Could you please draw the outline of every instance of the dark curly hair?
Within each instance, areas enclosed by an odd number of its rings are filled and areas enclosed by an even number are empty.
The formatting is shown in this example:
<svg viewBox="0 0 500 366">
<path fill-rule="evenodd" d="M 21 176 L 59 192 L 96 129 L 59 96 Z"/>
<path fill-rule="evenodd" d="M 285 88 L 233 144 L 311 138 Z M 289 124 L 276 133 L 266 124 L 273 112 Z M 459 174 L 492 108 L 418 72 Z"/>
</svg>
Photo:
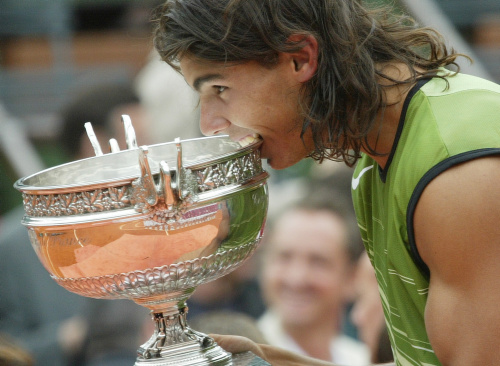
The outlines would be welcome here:
<svg viewBox="0 0 500 366">
<path fill-rule="evenodd" d="M 318 70 L 312 79 L 303 85 L 304 91 L 301 106 L 304 118 L 302 134 L 309 128 L 312 132 L 316 149 L 309 155 L 319 161 L 326 159 L 345 161 L 351 167 L 359 157 L 362 148 L 374 154 L 378 153 L 368 144 L 367 136 L 377 122 L 377 113 L 384 107 L 384 92 L 388 85 L 404 84 L 411 85 L 418 79 L 436 76 L 441 67 L 452 65 L 459 71 L 456 58 L 460 55 L 447 48 L 440 34 L 433 29 L 420 27 L 408 16 L 396 14 L 388 8 L 369 9 L 356 0 L 168 0 L 156 10 L 153 17 L 155 46 L 164 61 L 178 69 L 178 61 L 187 54 L 208 62 L 233 63 L 256 61 L 267 67 L 277 64 L 279 52 L 295 52 L 304 45 L 299 42 L 290 42 L 290 35 L 312 36 L 319 42 Z M 403 63 L 412 71 L 409 80 L 393 80 L 376 66 L 389 62 Z"/>
</svg>

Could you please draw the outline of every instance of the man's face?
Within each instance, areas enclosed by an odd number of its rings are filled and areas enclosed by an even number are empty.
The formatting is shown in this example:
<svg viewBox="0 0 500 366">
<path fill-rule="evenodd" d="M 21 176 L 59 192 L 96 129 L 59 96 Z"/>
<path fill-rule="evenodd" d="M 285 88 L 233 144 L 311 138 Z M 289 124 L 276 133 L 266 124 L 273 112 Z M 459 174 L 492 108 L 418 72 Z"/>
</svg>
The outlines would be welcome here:
<svg viewBox="0 0 500 366">
<path fill-rule="evenodd" d="M 334 214 L 324 211 L 316 211 L 294 210 L 281 218 L 265 244 L 264 261 L 262 276 L 262 281 L 263 294 L 270 307 L 278 314 L 285 328 L 295 328 L 311 327 L 327 322 L 334 327 L 344 307 L 350 290 L 351 270 L 345 245 L 346 233 L 344 222 Z"/>
<path fill-rule="evenodd" d="M 263 140 L 261 150 L 262 158 L 266 158 L 273 169 L 281 169 L 291 166 L 307 156 L 313 148 L 310 132 L 304 136 L 305 146 L 300 137 L 303 119 L 299 113 L 299 101 L 301 84 L 294 76 L 294 64 L 288 59 L 282 58 L 276 67 L 267 68 L 254 61 L 236 65 L 224 65 L 212 63 L 203 63 L 186 56 L 181 61 L 180 66 L 186 81 L 199 93 L 201 114 L 200 124 L 201 130 L 205 135 L 228 134 L 232 140 L 243 142 L 246 138 L 260 135 Z"/>
</svg>

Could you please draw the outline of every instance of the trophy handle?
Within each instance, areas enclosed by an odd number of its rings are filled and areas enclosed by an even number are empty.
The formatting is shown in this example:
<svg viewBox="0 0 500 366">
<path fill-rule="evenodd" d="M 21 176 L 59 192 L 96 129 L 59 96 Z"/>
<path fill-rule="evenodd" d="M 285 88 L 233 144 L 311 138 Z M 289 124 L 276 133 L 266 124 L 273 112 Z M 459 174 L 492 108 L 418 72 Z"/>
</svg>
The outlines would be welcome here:
<svg viewBox="0 0 500 366">
<path fill-rule="evenodd" d="M 134 209 L 139 212 L 146 213 L 152 211 L 153 207 L 158 203 L 159 199 L 157 191 L 151 171 L 147 157 L 148 151 L 148 146 L 141 146 L 138 151 L 139 153 L 139 163 L 141 171 L 141 176 L 132 182 L 133 191 L 132 195 L 134 203 Z"/>
<path fill-rule="evenodd" d="M 182 168 L 182 146 L 179 138 L 175 138 L 177 153 L 176 168 L 171 168 L 166 161 L 161 161 L 159 165 L 160 168 L 159 181 L 156 186 L 147 157 L 148 153 L 148 146 L 141 146 L 138 150 L 138 155 L 141 172 L 141 176 L 132 182 L 132 197 L 134 208 L 137 212 L 149 214 L 151 219 L 163 223 L 170 219 L 180 218 L 190 204 L 197 200 L 195 189 L 196 184 L 192 171 Z"/>
<path fill-rule="evenodd" d="M 162 192 L 163 198 L 169 210 L 178 204 L 180 200 L 178 186 L 175 182 L 177 177 L 179 176 L 178 171 L 171 169 L 166 161 L 161 161 L 160 164 L 160 184 L 159 182 L 160 189 L 163 188 Z"/>
<path fill-rule="evenodd" d="M 93 148 L 96 156 L 102 156 L 103 154 L 100 144 L 94 131 L 91 122 L 85 122 L 84 126 L 86 130 L 88 137 Z"/>
<path fill-rule="evenodd" d="M 133 127 L 132 122 L 130 116 L 124 114 L 124 115 L 121 116 L 124 127 L 125 133 L 126 144 L 128 149 L 137 149 L 138 147 L 136 139 L 136 135 L 135 130 Z"/>
</svg>

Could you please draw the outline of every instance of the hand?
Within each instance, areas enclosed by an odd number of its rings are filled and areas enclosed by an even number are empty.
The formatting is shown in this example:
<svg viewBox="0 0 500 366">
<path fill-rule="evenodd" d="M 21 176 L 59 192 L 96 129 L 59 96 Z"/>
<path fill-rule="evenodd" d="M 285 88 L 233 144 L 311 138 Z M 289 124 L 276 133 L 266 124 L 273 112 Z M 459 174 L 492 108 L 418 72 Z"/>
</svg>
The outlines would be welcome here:
<svg viewBox="0 0 500 366">
<path fill-rule="evenodd" d="M 241 336 L 225 335 L 220 335 L 210 334 L 209 336 L 215 340 L 218 345 L 228 352 L 233 353 L 240 353 L 244 352 L 249 351 L 267 361 L 263 352 L 260 346 L 251 340 L 247 338 Z"/>
<path fill-rule="evenodd" d="M 266 361 L 275 366 L 302 366 L 306 365 L 311 366 L 333 366 L 333 364 L 328 362 L 315 359 L 299 355 L 277 347 L 261 344 L 257 344 L 249 339 L 241 336 L 223 335 L 218 335 L 210 334 L 209 336 L 213 338 L 217 343 L 217 344 L 230 353 L 239 353 L 249 351 Z"/>
</svg>

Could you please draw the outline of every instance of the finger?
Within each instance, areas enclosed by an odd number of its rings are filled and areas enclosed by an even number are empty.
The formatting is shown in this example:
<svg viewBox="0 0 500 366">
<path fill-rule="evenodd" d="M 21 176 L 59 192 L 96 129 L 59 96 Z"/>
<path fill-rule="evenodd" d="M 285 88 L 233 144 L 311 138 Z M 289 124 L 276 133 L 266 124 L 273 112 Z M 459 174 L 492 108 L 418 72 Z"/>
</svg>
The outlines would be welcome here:
<svg viewBox="0 0 500 366">
<path fill-rule="evenodd" d="M 227 335 L 222 335 L 210 334 L 209 336 L 213 338 L 220 347 L 231 353 L 238 353 L 247 351 L 251 351 L 255 353 L 258 347 L 254 342 L 247 338 L 239 336 Z"/>
</svg>

